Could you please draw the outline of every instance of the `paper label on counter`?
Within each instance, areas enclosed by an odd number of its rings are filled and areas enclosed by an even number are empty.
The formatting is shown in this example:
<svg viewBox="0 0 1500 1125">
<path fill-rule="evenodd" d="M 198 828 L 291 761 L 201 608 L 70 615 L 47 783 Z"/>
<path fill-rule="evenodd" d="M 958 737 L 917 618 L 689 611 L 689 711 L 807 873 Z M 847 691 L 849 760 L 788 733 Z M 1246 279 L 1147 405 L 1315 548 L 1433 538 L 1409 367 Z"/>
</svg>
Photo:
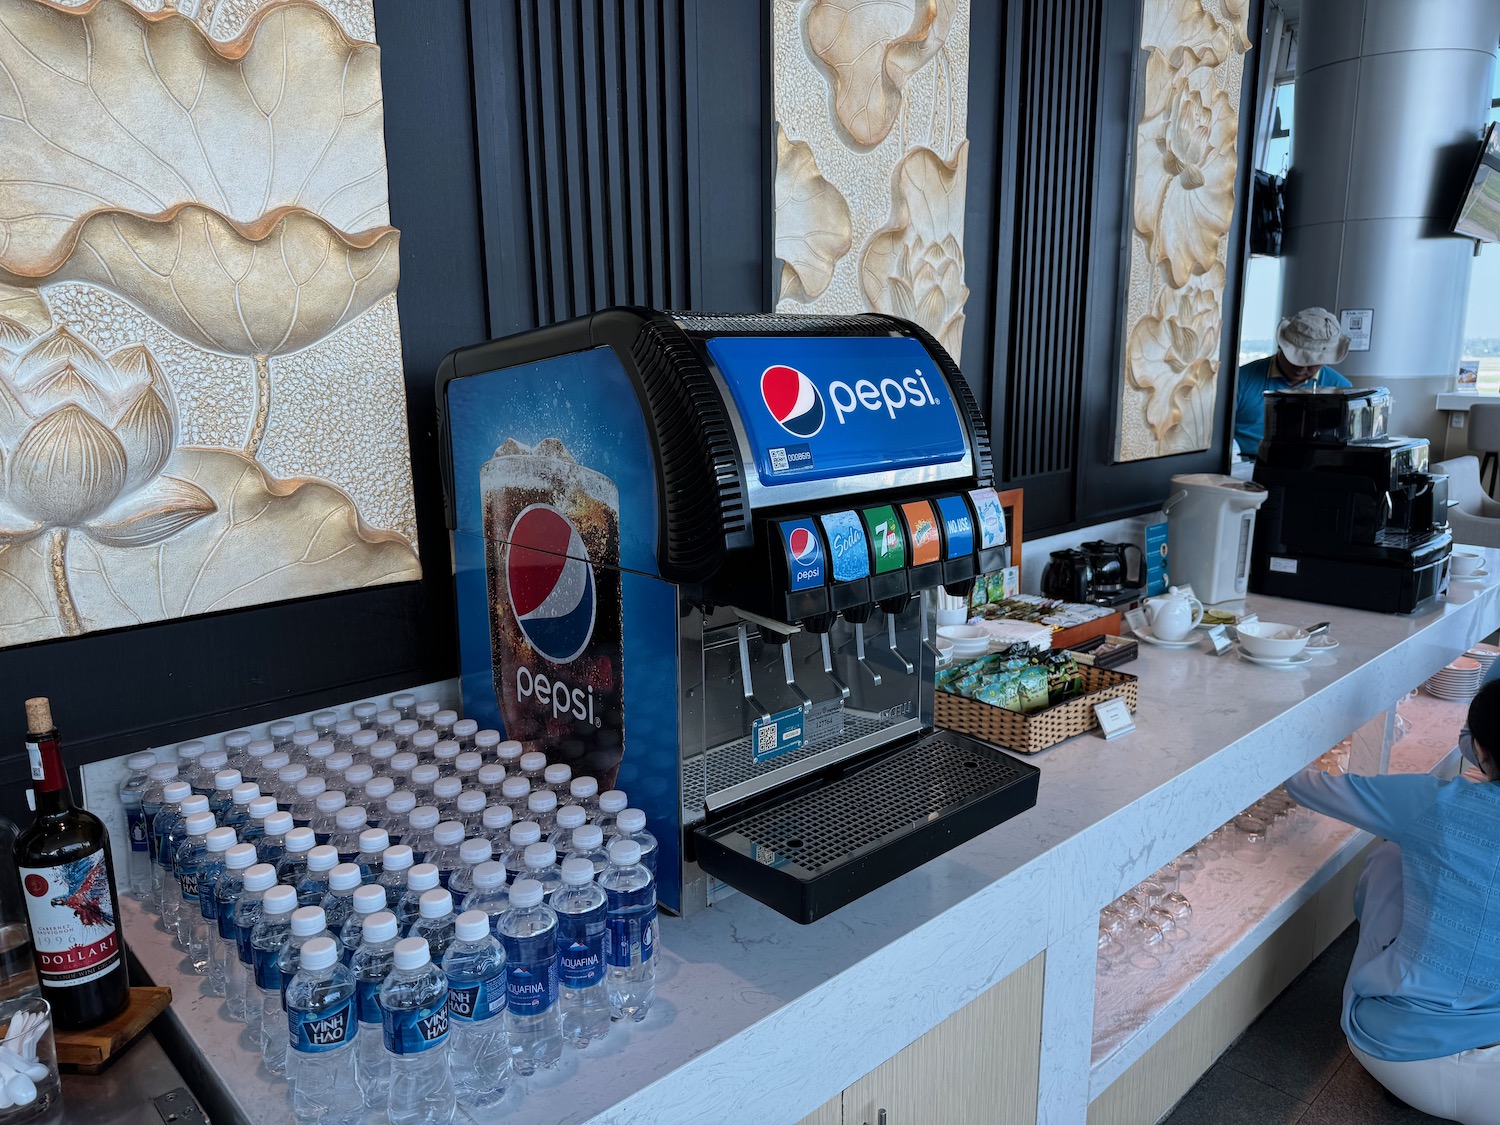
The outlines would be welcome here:
<svg viewBox="0 0 1500 1125">
<path fill-rule="evenodd" d="M 1110 739 L 1129 732 L 1135 729 L 1133 717 L 1124 699 L 1113 699 L 1096 705 L 1094 711 L 1104 737 Z"/>
<path fill-rule="evenodd" d="M 1298 560 L 1280 557 L 1270 557 L 1269 562 L 1269 569 L 1273 572 L 1279 573 L 1294 574 L 1298 573 Z"/>
</svg>

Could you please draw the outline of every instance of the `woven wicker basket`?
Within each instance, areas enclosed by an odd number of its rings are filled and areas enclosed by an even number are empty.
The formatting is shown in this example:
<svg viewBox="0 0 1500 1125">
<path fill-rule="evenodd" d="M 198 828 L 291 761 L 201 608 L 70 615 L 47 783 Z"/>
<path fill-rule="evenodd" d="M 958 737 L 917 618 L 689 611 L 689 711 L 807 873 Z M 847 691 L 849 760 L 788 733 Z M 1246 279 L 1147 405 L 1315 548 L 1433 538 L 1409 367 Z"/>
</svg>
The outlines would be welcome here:
<svg viewBox="0 0 1500 1125">
<path fill-rule="evenodd" d="M 1099 726 L 1093 709 L 1095 705 L 1116 698 L 1124 699 L 1132 712 L 1136 710 L 1138 699 L 1138 677 L 1109 669 L 1081 666 L 1084 693 L 1067 701 L 1039 711 L 1022 713 L 941 691 L 935 696 L 935 721 L 937 726 L 971 735 L 1018 753 L 1036 753 L 1066 739 Z"/>
</svg>

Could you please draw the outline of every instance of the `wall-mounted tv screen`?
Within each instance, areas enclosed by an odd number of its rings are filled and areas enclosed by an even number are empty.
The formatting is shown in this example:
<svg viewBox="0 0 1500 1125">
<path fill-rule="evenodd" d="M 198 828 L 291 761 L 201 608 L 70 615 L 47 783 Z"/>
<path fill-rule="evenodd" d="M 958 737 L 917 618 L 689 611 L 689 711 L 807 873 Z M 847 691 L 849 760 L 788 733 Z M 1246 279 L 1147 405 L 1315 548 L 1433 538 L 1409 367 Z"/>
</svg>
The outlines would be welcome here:
<svg viewBox="0 0 1500 1125">
<path fill-rule="evenodd" d="M 1488 127 L 1477 159 L 1453 226 L 1453 232 L 1483 241 L 1500 241 L 1500 132 L 1492 122 Z"/>
</svg>

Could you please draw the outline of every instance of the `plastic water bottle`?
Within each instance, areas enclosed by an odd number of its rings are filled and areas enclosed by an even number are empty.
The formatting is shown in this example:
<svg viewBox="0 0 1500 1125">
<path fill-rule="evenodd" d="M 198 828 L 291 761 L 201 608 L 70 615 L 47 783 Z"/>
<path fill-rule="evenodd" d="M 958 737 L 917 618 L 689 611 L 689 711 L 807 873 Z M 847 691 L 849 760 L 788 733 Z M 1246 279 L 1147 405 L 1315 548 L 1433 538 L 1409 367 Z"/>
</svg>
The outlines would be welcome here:
<svg viewBox="0 0 1500 1125">
<path fill-rule="evenodd" d="M 628 808 L 619 812 L 615 826 L 616 830 L 615 839 L 632 839 L 641 846 L 640 863 L 650 871 L 654 880 L 656 876 L 656 861 L 658 853 L 658 842 L 654 836 L 646 830 L 646 815 L 641 809 Z"/>
<path fill-rule="evenodd" d="M 562 1042 L 557 983 L 557 916 L 542 900 L 542 884 L 524 877 L 510 887 L 511 908 L 499 917 L 499 937 L 506 957 L 507 1004 L 506 1025 L 515 1073 L 525 1077 L 540 1069 L 554 1068 L 561 1057 Z"/>
<path fill-rule="evenodd" d="M 182 917 L 182 893 L 177 868 L 178 852 L 187 836 L 186 823 L 188 817 L 207 811 L 207 797 L 196 793 L 190 793 L 175 805 L 176 814 L 175 819 L 165 812 L 158 820 L 167 822 L 161 842 L 167 862 L 163 886 L 163 919 L 177 944 L 186 951 L 186 937 Z"/>
<path fill-rule="evenodd" d="M 447 979 L 439 966 L 433 964 L 425 941 L 410 936 L 395 943 L 392 970 L 379 989 L 384 1045 L 391 1058 L 391 1086 L 386 1110 L 390 1125 L 442 1125 L 453 1120 L 456 1110 L 455 1094 L 449 1073 L 448 1044 L 450 1023 Z"/>
<path fill-rule="evenodd" d="M 378 739 L 369 747 L 368 758 L 370 763 L 374 769 L 376 778 L 386 778 L 392 780 L 394 787 L 394 779 L 391 775 L 391 762 L 397 751 L 396 744 L 386 736 Z"/>
<path fill-rule="evenodd" d="M 223 989 L 215 987 L 215 991 L 224 995 L 226 1010 L 232 1019 L 244 1020 L 244 971 L 238 955 L 235 907 L 244 893 L 245 875 L 257 862 L 254 845 L 237 842 L 224 853 L 224 870 L 214 887 L 215 913 L 214 925 L 217 937 L 212 946 L 210 970 L 212 978 L 223 982 Z"/>
<path fill-rule="evenodd" d="M 355 891 L 362 886 L 359 867 L 351 863 L 340 863 L 329 872 L 328 889 L 320 904 L 324 910 L 327 927 L 331 934 L 339 937 L 346 922 L 353 913 L 353 900 Z M 380 899 L 383 904 L 383 892 Z"/>
<path fill-rule="evenodd" d="M 554 830 L 548 838 L 560 855 L 570 846 L 573 832 L 587 823 L 587 814 L 585 809 L 580 806 L 569 804 L 557 809 L 554 819 Z"/>
<path fill-rule="evenodd" d="M 266 821 L 277 810 L 274 798 L 263 794 L 250 801 L 246 808 L 247 818 L 244 824 L 239 827 L 238 832 L 240 842 L 256 845 L 258 854 L 264 847 L 264 840 L 266 833 Z"/>
<path fill-rule="evenodd" d="M 513 882 L 517 879 L 526 877 L 526 868 L 524 858 L 525 849 L 541 841 L 541 829 L 534 821 L 521 821 L 512 825 L 509 835 L 509 845 L 500 858 L 506 867 L 508 879 Z"/>
<path fill-rule="evenodd" d="M 586 776 L 572 778 L 568 788 L 570 803 L 584 808 L 586 813 L 591 818 L 597 814 L 599 789 L 597 780 L 593 777 Z"/>
<path fill-rule="evenodd" d="M 394 739 L 397 746 L 397 752 L 392 757 L 389 764 L 390 776 L 397 781 L 398 788 L 409 788 L 411 775 L 417 765 L 420 764 L 416 754 L 410 751 L 405 743 L 399 738 Z"/>
<path fill-rule="evenodd" d="M 279 1076 L 285 1074 L 287 1039 L 282 1014 L 282 983 L 278 957 L 290 939 L 291 914 L 297 909 L 295 888 L 279 884 L 266 891 L 261 900 L 260 919 L 255 923 L 252 939 L 255 983 L 260 1007 L 259 1021 L 262 1062 L 267 1072 Z"/>
<path fill-rule="evenodd" d="M 306 868 L 295 884 L 300 906 L 320 906 L 329 888 L 329 877 L 338 860 L 337 852 L 330 845 L 317 845 L 307 852 Z"/>
<path fill-rule="evenodd" d="M 341 862 L 357 862 L 360 852 L 360 834 L 368 827 L 365 809 L 361 806 L 352 806 L 346 805 L 335 812 L 335 830 L 327 843 L 335 848 Z"/>
<path fill-rule="evenodd" d="M 308 759 L 307 751 L 312 744 L 319 740 L 320 736 L 317 731 L 310 728 L 302 728 L 295 731 L 291 737 L 292 748 L 291 753 L 293 764 L 307 765 Z"/>
<path fill-rule="evenodd" d="M 605 1036 L 611 1027 L 612 1009 L 605 981 L 604 937 L 606 926 L 606 893 L 595 883 L 592 864 L 586 858 L 571 858 L 562 865 L 563 888 L 553 896 L 551 905 L 558 918 L 558 968 L 559 1002 L 563 1038 L 569 1045 L 580 1049 Z"/>
<path fill-rule="evenodd" d="M 508 773 L 516 773 L 519 769 L 519 761 L 524 751 L 521 743 L 513 739 L 508 739 L 497 743 L 495 750 L 496 760 L 505 766 Z"/>
<path fill-rule="evenodd" d="M 433 832 L 439 822 L 440 813 L 435 807 L 428 805 L 419 805 L 410 811 L 407 818 L 409 829 L 408 835 L 403 837 L 403 842 L 410 846 L 417 863 L 427 862 L 429 855 L 436 848 Z"/>
<path fill-rule="evenodd" d="M 386 908 L 394 913 L 401 899 L 406 892 L 409 872 L 414 863 L 414 858 L 411 850 L 407 845 L 393 844 L 382 852 L 380 870 L 373 884 L 382 887 L 386 897 Z"/>
<path fill-rule="evenodd" d="M 434 758 L 436 747 L 439 741 L 438 733 L 432 729 L 419 730 L 411 737 L 409 748 L 418 755 L 420 761 L 425 765 L 429 764 L 436 765 Z M 441 769 L 436 775 L 441 777 Z"/>
<path fill-rule="evenodd" d="M 292 762 L 278 771 L 274 792 L 281 810 L 290 812 L 299 799 L 298 787 L 308 776 L 306 764 L 302 762 Z"/>
<path fill-rule="evenodd" d="M 522 755 L 519 763 L 520 775 L 532 783 L 534 789 L 538 787 L 543 783 L 543 778 L 547 762 L 546 755 L 539 751 L 529 751 Z"/>
<path fill-rule="evenodd" d="M 238 770 L 227 768 L 221 768 L 214 774 L 214 789 L 209 795 L 209 811 L 214 814 L 218 823 L 224 824 L 233 803 L 233 791 L 243 780 Z"/>
<path fill-rule="evenodd" d="M 527 819 L 538 825 L 543 839 L 549 839 L 555 829 L 555 815 L 558 803 L 556 793 L 546 789 L 532 791 L 528 796 L 526 804 L 527 812 Z"/>
<path fill-rule="evenodd" d="M 349 966 L 355 981 L 357 1014 L 361 1029 L 356 1051 L 365 1107 L 372 1110 L 384 1110 L 388 1101 L 391 1075 L 390 1060 L 382 1038 L 382 1012 L 379 999 L 380 987 L 392 971 L 394 950 L 398 937 L 395 915 L 380 909 L 362 919 L 360 943 L 351 955 Z"/>
<path fill-rule="evenodd" d="M 356 762 L 362 762 L 367 765 L 372 765 L 372 776 L 373 774 L 373 765 L 369 761 L 369 751 L 380 738 L 379 734 L 372 727 L 363 728 L 351 736 L 349 750 L 354 755 Z"/>
<path fill-rule="evenodd" d="M 556 851 L 552 844 L 543 842 L 530 845 L 526 848 L 523 857 L 525 871 L 522 877 L 535 880 L 543 886 L 544 901 L 550 903 L 553 896 L 562 884 L 562 874 L 557 862 Z"/>
<path fill-rule="evenodd" d="M 174 855 L 174 870 L 179 890 L 180 900 L 177 915 L 177 942 L 188 956 L 194 972 L 204 976 L 208 971 L 207 928 L 199 903 L 198 885 L 200 872 L 207 854 L 206 836 L 217 827 L 213 815 L 205 810 L 188 815 L 184 821 L 184 836 Z"/>
<path fill-rule="evenodd" d="M 327 737 L 321 737 L 308 745 L 305 750 L 306 760 L 309 776 L 325 777 L 327 773 L 327 762 L 334 752 L 334 745 L 332 739 Z"/>
<path fill-rule="evenodd" d="M 375 883 L 382 869 L 382 855 L 391 845 L 388 833 L 381 827 L 367 827 L 360 831 L 357 837 L 357 852 L 354 861 L 360 869 L 362 882 L 366 884 Z"/>
<path fill-rule="evenodd" d="M 457 711 L 450 709 L 441 709 L 433 717 L 432 726 L 442 739 L 451 739 L 454 726 L 458 720 Z"/>
<path fill-rule="evenodd" d="M 609 790 L 598 795 L 598 815 L 594 822 L 599 824 L 607 840 L 614 834 L 615 818 L 628 807 L 628 796 L 623 790 Z"/>
<path fill-rule="evenodd" d="M 470 718 L 456 720 L 453 726 L 451 735 L 460 745 L 465 752 L 474 751 L 477 747 L 478 722 Z M 499 732 L 495 732 L 497 742 Z"/>
<path fill-rule="evenodd" d="M 463 779 L 466 786 L 473 786 L 476 782 L 478 772 L 484 766 L 483 757 L 475 750 L 463 750 L 455 760 L 454 766 L 458 776 Z"/>
<path fill-rule="evenodd" d="M 512 1067 L 504 1021 L 506 1002 L 505 956 L 498 940 L 491 933 L 488 915 L 475 909 L 461 914 L 456 921 L 455 939 L 442 959 L 442 967 L 448 979 L 451 1038 L 450 1071 L 458 1102 L 477 1108 L 493 1106 L 503 1099 L 512 1079 Z"/>
<path fill-rule="evenodd" d="M 475 783 L 487 793 L 498 793 L 506 775 L 504 766 L 494 761 L 486 761 L 481 757 L 481 765 L 476 775 Z"/>
<path fill-rule="evenodd" d="M 456 801 L 456 818 L 464 825 L 466 836 L 474 836 L 479 834 L 482 828 L 483 813 L 488 803 L 486 794 L 478 788 L 463 789 Z"/>
<path fill-rule="evenodd" d="M 142 807 L 142 794 L 151 783 L 149 772 L 156 763 L 155 754 L 148 752 L 129 755 L 127 766 L 130 772 L 118 787 L 118 795 L 125 814 L 130 848 L 123 883 L 126 890 L 138 899 L 144 898 L 149 890 L 150 864 L 150 850 L 146 834 L 144 813 Z"/>
<path fill-rule="evenodd" d="M 399 722 L 403 717 L 400 710 L 392 706 L 377 711 L 374 728 L 382 739 L 388 739 L 394 728 L 395 723 Z"/>
<path fill-rule="evenodd" d="M 279 809 L 266 816 L 263 823 L 264 833 L 263 837 L 256 845 L 260 861 L 278 866 L 286 854 L 286 838 L 294 830 L 292 818 L 289 813 Z"/>
<path fill-rule="evenodd" d="M 473 739 L 473 748 L 488 758 L 492 759 L 501 740 L 500 731 L 487 728 L 476 732 Z M 457 735 L 457 726 L 454 731 Z"/>
<path fill-rule="evenodd" d="M 295 783 L 296 798 L 289 810 L 297 827 L 311 827 L 317 811 L 317 798 L 327 791 L 326 781 L 322 776 L 310 774 Z"/>
<path fill-rule="evenodd" d="M 279 882 L 296 888 L 301 882 L 307 871 L 308 855 L 317 842 L 311 828 L 297 827 L 286 833 L 284 840 L 284 853 L 276 862 Z"/>
<path fill-rule="evenodd" d="M 480 837 L 473 837 L 462 842 L 459 849 L 460 866 L 449 877 L 448 888 L 456 903 L 462 903 L 473 888 L 473 872 L 475 867 L 482 863 L 490 861 L 492 854 L 492 845 L 488 839 Z"/>
<path fill-rule="evenodd" d="M 296 728 L 295 722 L 286 719 L 276 721 L 270 724 L 267 729 L 268 736 L 278 750 L 282 750 L 291 745 L 291 740 Z"/>
<path fill-rule="evenodd" d="M 342 947 L 341 957 L 346 964 L 352 964 L 352 956 L 362 942 L 365 924 L 371 915 L 386 910 L 384 891 L 379 886 L 365 885 L 355 888 L 350 901 L 350 913 L 337 933 Z"/>
<path fill-rule="evenodd" d="M 433 799 L 434 788 L 442 776 L 435 762 L 423 761 L 411 771 L 410 788 L 424 805 L 431 805 L 436 808 L 436 803 Z"/>
<path fill-rule="evenodd" d="M 295 1059 L 291 1093 L 295 1120 L 301 1125 L 358 1125 L 364 1118 L 363 1097 L 356 1069 L 356 1047 L 359 1029 L 353 976 L 338 959 L 336 942 L 324 935 L 307 941 L 301 948 L 300 963 L 287 989 L 287 1017 L 289 1048 Z"/>
<path fill-rule="evenodd" d="M 224 996 L 226 983 L 225 964 L 219 932 L 217 887 L 226 872 L 226 853 L 238 844 L 234 830 L 228 827 L 218 827 L 210 831 L 205 838 L 206 853 L 199 867 L 197 902 L 201 920 L 202 940 L 211 990 L 215 995 Z M 199 926 L 195 925 L 193 939 L 196 944 Z"/>
<path fill-rule="evenodd" d="M 431 955 L 440 962 L 454 939 L 456 921 L 451 893 L 444 888 L 435 888 L 422 893 L 419 902 L 419 914 L 410 931 L 410 936 L 422 938 L 427 944 Z"/>
<path fill-rule="evenodd" d="M 491 841 L 493 855 L 508 848 L 509 842 L 509 830 L 514 822 L 512 808 L 503 804 L 490 804 L 483 811 L 480 834 Z"/>
<path fill-rule="evenodd" d="M 453 872 L 461 866 L 460 850 L 464 837 L 464 827 L 459 821 L 450 820 L 439 823 L 433 830 L 433 839 L 436 846 L 428 853 L 425 861 L 431 863 L 438 868 L 440 885 L 446 887 Z"/>
<path fill-rule="evenodd" d="M 309 941 L 319 936 L 333 937 L 327 930 L 324 916 L 320 907 L 298 907 L 291 913 L 289 938 L 278 955 L 278 968 L 281 988 L 280 1005 L 283 1014 L 287 1009 L 286 993 L 297 971 L 302 947 Z M 293 1065 L 296 1057 L 289 1056 L 287 1060 L 287 1076 L 289 1080 L 293 1078 Z M 272 1015 L 268 1012 L 265 1018 L 270 1019 Z"/>
<path fill-rule="evenodd" d="M 341 790 L 326 790 L 314 797 L 314 812 L 309 825 L 313 830 L 319 844 L 329 844 L 336 830 L 337 814 L 347 806 L 347 797 Z"/>
<path fill-rule="evenodd" d="M 403 937 L 410 935 L 412 927 L 420 916 L 420 899 L 426 891 L 439 888 L 437 868 L 431 864 L 421 863 L 413 866 L 407 872 L 407 886 L 394 911 L 401 926 Z"/>
<path fill-rule="evenodd" d="M 245 871 L 243 889 L 234 901 L 232 915 L 239 969 L 232 979 L 238 980 L 240 999 L 230 1010 L 238 1009 L 250 1032 L 251 1043 L 260 1042 L 262 1008 L 256 979 L 253 940 L 254 928 L 262 918 L 263 894 L 275 885 L 275 871 L 272 865 L 258 861 Z"/>
<path fill-rule="evenodd" d="M 593 867 L 596 879 L 609 865 L 608 855 L 604 848 L 602 831 L 597 824 L 586 824 L 573 832 L 564 861 L 568 858 L 587 858 Z"/>
<path fill-rule="evenodd" d="M 386 829 L 393 844 L 405 843 L 412 830 L 409 821 L 410 815 L 416 808 L 416 797 L 411 791 L 397 788 L 385 799 L 385 814 L 380 826 Z"/>
<path fill-rule="evenodd" d="M 459 781 L 461 790 L 462 782 L 458 776 L 457 760 L 461 753 L 461 749 L 456 741 L 449 739 L 439 741 L 434 747 L 433 756 L 434 763 L 439 767 L 440 775 L 440 785 L 443 780 L 450 779 Z"/>
<path fill-rule="evenodd" d="M 542 780 L 544 788 L 558 796 L 559 800 L 568 793 L 572 775 L 572 768 L 564 763 L 551 763 L 544 768 Z"/>
<path fill-rule="evenodd" d="M 162 803 L 153 820 L 153 851 L 156 859 L 153 874 L 153 896 L 165 928 L 170 932 L 175 932 L 177 892 L 175 878 L 172 871 L 172 850 L 169 840 L 170 835 L 181 826 L 181 801 L 192 797 L 191 784 L 175 777 L 163 786 Z"/>
<path fill-rule="evenodd" d="M 245 780 L 264 785 L 274 774 L 268 776 L 265 764 L 266 758 L 276 751 L 275 743 L 269 738 L 251 739 L 246 747 L 245 758 L 238 767 Z"/>
<path fill-rule="evenodd" d="M 241 782 L 231 790 L 231 802 L 221 819 L 221 824 L 235 830 L 238 835 L 250 822 L 249 805 L 260 796 L 259 786 L 252 782 Z"/>
<path fill-rule="evenodd" d="M 654 880 L 647 869 L 639 863 L 641 846 L 633 840 L 615 839 L 609 847 L 610 866 L 598 879 L 607 899 L 605 953 L 607 966 L 606 977 L 610 1002 L 616 1016 L 637 1021 L 644 1019 L 654 999 L 654 951 L 657 923 L 657 912 Z"/>
<path fill-rule="evenodd" d="M 353 736 L 363 729 L 363 723 L 357 718 L 352 717 L 347 719 L 341 719 L 336 722 L 334 729 L 334 740 L 336 749 L 342 751 L 351 751 Z"/>
<path fill-rule="evenodd" d="M 205 747 L 203 751 L 198 753 L 194 761 L 194 765 L 188 777 L 195 794 L 210 796 L 214 793 L 214 777 L 219 770 L 224 768 L 227 762 L 227 755 L 218 750 L 209 750 Z M 183 752 L 188 743 L 179 748 L 179 761 L 183 761 Z M 193 745 L 203 746 L 202 742 Z"/>
<path fill-rule="evenodd" d="M 167 804 L 164 795 L 164 788 L 177 777 L 178 767 L 172 763 L 159 763 L 148 768 L 148 783 L 140 795 L 143 824 L 145 830 L 148 859 L 147 871 L 139 895 L 143 905 L 154 911 L 160 911 L 160 868 L 157 856 L 155 826 L 157 816 Z"/>
<path fill-rule="evenodd" d="M 253 734 L 246 730 L 237 730 L 226 733 L 223 740 L 225 751 L 228 757 L 228 768 L 243 769 L 241 764 L 247 757 L 247 747 L 254 738 Z"/>
<path fill-rule="evenodd" d="M 395 792 L 395 783 L 391 778 L 383 776 L 374 776 L 364 784 L 361 799 L 366 811 L 367 819 L 371 827 L 384 827 L 389 815 L 386 808 L 386 800 Z"/>
<path fill-rule="evenodd" d="M 484 912 L 490 919 L 492 932 L 498 934 L 497 925 L 498 917 L 509 909 L 510 903 L 505 869 L 503 865 L 492 860 L 476 866 L 472 876 L 474 888 L 460 904 L 465 912 L 478 910 Z"/>
<path fill-rule="evenodd" d="M 501 801 L 510 806 L 518 819 L 524 819 L 526 815 L 527 803 L 531 790 L 531 782 L 525 778 L 514 774 L 506 777 L 501 786 Z"/>
</svg>

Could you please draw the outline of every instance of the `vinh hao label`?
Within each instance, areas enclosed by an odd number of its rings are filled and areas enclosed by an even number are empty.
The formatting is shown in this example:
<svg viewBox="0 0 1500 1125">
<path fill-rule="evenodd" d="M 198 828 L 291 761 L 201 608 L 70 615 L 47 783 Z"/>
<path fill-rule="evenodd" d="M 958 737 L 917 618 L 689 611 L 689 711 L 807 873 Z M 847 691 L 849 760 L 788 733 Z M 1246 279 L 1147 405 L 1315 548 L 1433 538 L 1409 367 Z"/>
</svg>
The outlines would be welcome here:
<svg viewBox="0 0 1500 1125">
<path fill-rule="evenodd" d="M 357 1027 L 354 1010 L 353 997 L 331 1012 L 315 1014 L 306 1012 L 288 1011 L 289 1045 L 293 1051 L 304 1054 L 315 1054 L 334 1050 L 352 1041 Z"/>
<path fill-rule="evenodd" d="M 382 1021 L 383 1039 L 388 1052 L 398 1055 L 416 1054 L 438 1045 L 446 1040 L 449 1028 L 449 1015 L 446 993 L 442 1000 L 431 1006 L 407 1010 L 384 1010 Z"/>
<path fill-rule="evenodd" d="M 506 996 L 504 975 L 503 971 L 492 978 L 460 984 L 451 985 L 449 993 L 449 1009 L 451 1017 L 462 1022 L 481 1022 L 500 1015 L 505 1010 Z"/>
<path fill-rule="evenodd" d="M 38 868 L 20 867 L 39 973 L 44 981 L 52 987 L 71 987 L 86 984 L 112 971 L 121 962 L 121 948 L 109 887 L 105 854 L 102 848 L 87 857 L 59 866 Z"/>
</svg>

